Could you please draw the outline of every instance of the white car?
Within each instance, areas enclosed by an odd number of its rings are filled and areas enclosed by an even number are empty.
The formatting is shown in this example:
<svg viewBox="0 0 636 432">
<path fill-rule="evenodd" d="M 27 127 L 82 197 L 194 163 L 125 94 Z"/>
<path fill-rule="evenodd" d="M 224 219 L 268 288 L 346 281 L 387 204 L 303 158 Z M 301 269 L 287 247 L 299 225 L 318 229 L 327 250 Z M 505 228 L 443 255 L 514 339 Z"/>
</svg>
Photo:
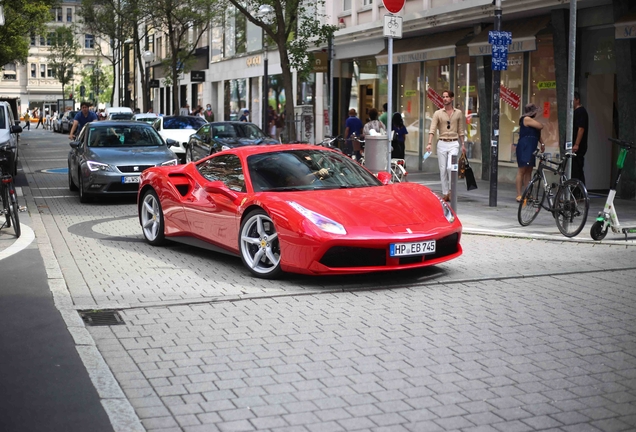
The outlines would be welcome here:
<svg viewBox="0 0 636 432">
<path fill-rule="evenodd" d="M 186 148 L 191 135 L 197 132 L 201 127 L 207 123 L 203 118 L 196 116 L 161 116 L 154 122 L 153 126 L 163 138 L 164 140 L 171 139 L 178 142 L 170 148 L 179 158 L 181 163 L 186 163 Z"/>
<path fill-rule="evenodd" d="M 19 124 L 19 120 L 15 121 L 12 109 L 9 103 L 4 101 L 0 103 L 0 147 L 8 143 L 9 150 L 12 154 L 12 160 L 9 161 L 9 174 L 14 176 L 17 175 L 18 151 L 18 134 L 22 132 L 22 128 Z"/>
<path fill-rule="evenodd" d="M 134 115 L 133 114 L 132 120 L 135 121 L 139 121 L 153 125 L 158 118 L 158 115 L 153 113 L 139 113 Z"/>
</svg>

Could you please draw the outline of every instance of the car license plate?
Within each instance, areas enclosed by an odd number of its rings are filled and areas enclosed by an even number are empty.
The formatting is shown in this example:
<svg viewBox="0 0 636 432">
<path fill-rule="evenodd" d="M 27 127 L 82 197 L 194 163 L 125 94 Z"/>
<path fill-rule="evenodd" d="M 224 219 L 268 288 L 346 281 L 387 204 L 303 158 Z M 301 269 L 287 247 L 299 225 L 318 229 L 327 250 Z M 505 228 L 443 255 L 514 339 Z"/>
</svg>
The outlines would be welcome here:
<svg viewBox="0 0 636 432">
<path fill-rule="evenodd" d="M 138 176 L 122 176 L 122 182 L 123 184 L 132 183 L 139 183 L 140 181 L 140 177 Z"/>
<path fill-rule="evenodd" d="M 393 257 L 407 256 L 418 255 L 430 254 L 435 253 L 436 249 L 436 240 L 431 240 L 429 241 L 416 242 L 408 243 L 400 243 L 390 244 L 390 256 Z"/>
</svg>

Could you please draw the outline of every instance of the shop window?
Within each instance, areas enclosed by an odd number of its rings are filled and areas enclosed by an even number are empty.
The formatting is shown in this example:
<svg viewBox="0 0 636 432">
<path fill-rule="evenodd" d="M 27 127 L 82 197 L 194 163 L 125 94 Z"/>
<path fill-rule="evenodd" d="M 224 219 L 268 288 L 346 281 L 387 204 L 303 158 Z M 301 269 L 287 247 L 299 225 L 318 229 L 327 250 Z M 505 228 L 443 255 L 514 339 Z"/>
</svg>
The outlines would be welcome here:
<svg viewBox="0 0 636 432">
<path fill-rule="evenodd" d="M 386 74 L 382 80 L 379 72 L 383 69 L 378 68 L 374 57 L 368 57 L 353 61 L 341 63 L 341 88 L 342 100 L 340 108 L 340 133 L 344 133 L 344 124 L 348 116 L 348 111 L 352 108 L 356 110 L 361 121 L 365 123 L 369 120 L 368 113 L 371 108 L 375 108 L 380 112 L 382 108 L 382 100 L 386 101 L 386 96 L 380 100 L 379 94 L 386 94 Z"/>
<path fill-rule="evenodd" d="M 285 103 L 286 100 L 284 86 L 282 75 L 270 75 L 268 82 L 268 106 L 274 107 L 277 113 L 284 111 Z"/>
<path fill-rule="evenodd" d="M 404 124 L 408 132 L 405 142 L 405 151 L 410 152 L 419 153 L 420 134 L 422 130 L 426 131 L 424 136 L 428 136 L 427 131 L 430 126 L 430 119 L 425 117 L 424 130 L 420 126 L 420 95 L 418 82 L 419 80 L 421 63 L 399 64 L 399 79 L 397 95 L 397 105 L 394 101 L 394 107 L 393 111 L 401 114 Z"/>
<path fill-rule="evenodd" d="M 297 91 L 297 100 L 296 105 L 314 105 L 315 83 L 315 74 L 311 73 L 306 80 L 300 80 L 300 74 L 298 74 Z"/>
<path fill-rule="evenodd" d="M 88 49 L 93 49 L 94 47 L 94 36 L 91 34 L 85 34 L 85 48 Z"/>
<path fill-rule="evenodd" d="M 428 134 L 434 112 L 440 108 L 433 101 L 436 93 L 441 97 L 443 92 L 450 89 L 450 59 L 439 60 L 429 61 L 425 63 L 424 72 L 424 86 L 423 91 L 425 91 L 424 104 L 424 131 Z M 435 136 L 432 142 L 432 152 L 436 155 L 437 137 Z M 428 143 L 428 137 L 426 137 L 425 142 Z"/>
<path fill-rule="evenodd" d="M 235 121 L 239 119 L 242 109 L 247 107 L 247 99 L 246 101 L 247 93 L 247 79 L 236 79 L 234 80 L 225 81 L 229 84 L 229 101 L 229 120 Z"/>
<path fill-rule="evenodd" d="M 542 131 L 542 137 L 546 145 L 546 153 L 550 153 L 550 156 L 554 158 L 559 154 L 559 136 L 555 69 L 553 43 L 552 35 L 542 35 L 537 40 L 537 50 L 530 53 L 530 96 L 529 101 L 535 104 L 539 109 L 539 114 L 534 118 L 545 125 Z"/>
<path fill-rule="evenodd" d="M 466 63 L 457 63 L 456 70 L 456 86 L 454 92 L 455 96 L 454 101 L 457 108 L 462 110 L 466 118 L 465 133 L 466 133 L 465 144 L 468 158 L 481 160 L 481 141 L 479 117 L 479 110 L 477 86 L 477 70 L 474 58 L 470 59 L 467 55 L 465 57 Z"/>
<path fill-rule="evenodd" d="M 505 161 L 516 162 L 516 143 L 519 137 L 519 120 L 523 110 L 522 103 L 517 103 L 506 98 L 501 98 L 500 103 L 500 108 L 499 129 L 500 133 L 499 150 L 499 161 Z M 508 55 L 508 69 L 501 72 L 501 91 L 508 92 L 517 96 L 519 100 L 523 100 L 523 65 L 524 61 L 523 57 L 523 53 Z"/>
</svg>

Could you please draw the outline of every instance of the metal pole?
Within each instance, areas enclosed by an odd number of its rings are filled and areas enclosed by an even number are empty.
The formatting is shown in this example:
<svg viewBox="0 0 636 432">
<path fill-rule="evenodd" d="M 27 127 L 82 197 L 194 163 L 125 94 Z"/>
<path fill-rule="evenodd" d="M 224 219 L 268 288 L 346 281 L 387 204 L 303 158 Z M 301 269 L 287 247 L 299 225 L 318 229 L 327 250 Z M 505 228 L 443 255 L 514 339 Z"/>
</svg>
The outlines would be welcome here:
<svg viewBox="0 0 636 432">
<path fill-rule="evenodd" d="M 269 135 L 268 124 L 267 120 L 268 118 L 268 65 L 267 50 L 265 49 L 264 69 L 263 86 L 262 93 L 263 91 L 262 99 L 263 111 L 262 115 L 263 123 L 263 129 L 266 135 Z"/>
<path fill-rule="evenodd" d="M 500 102 L 501 71 L 497 69 L 493 71 L 493 83 L 491 129 L 490 176 L 489 207 L 496 207 L 497 203 L 498 160 L 499 130 Z M 495 0 L 495 10 L 494 31 L 501 31 L 502 13 L 501 4 L 501 0 Z"/>
<path fill-rule="evenodd" d="M 387 138 L 388 142 L 387 165 L 387 172 L 391 173 L 391 141 L 392 121 L 393 103 L 392 99 L 393 79 L 392 75 L 393 61 L 393 38 L 388 36 L 388 69 L 387 73 L 388 77 L 387 100 Z"/>
<path fill-rule="evenodd" d="M 144 103 L 144 111 L 142 112 L 148 112 L 150 107 L 150 91 L 148 87 L 149 83 L 149 78 L 148 74 L 149 68 L 149 62 L 145 62 L 145 82 Z"/>
<path fill-rule="evenodd" d="M 335 135 L 335 129 L 331 123 L 334 123 L 333 116 L 333 102 L 334 98 L 333 79 L 333 70 L 334 66 L 333 57 L 333 37 L 329 39 L 328 52 L 329 65 L 328 78 L 329 98 L 328 115 L 329 131 L 328 135 Z"/>
<path fill-rule="evenodd" d="M 569 48 L 568 71 L 568 106 L 567 113 L 566 136 L 565 150 L 567 154 L 572 154 L 573 138 L 573 106 L 574 92 L 575 70 L 576 48 L 576 31 L 577 25 L 576 21 L 577 17 L 577 0 L 570 0 L 570 20 L 569 37 L 570 43 Z M 567 163 L 566 173 L 567 179 L 571 178 L 571 159 L 569 159 Z"/>
<path fill-rule="evenodd" d="M 451 157 L 451 177 L 450 181 L 451 191 L 450 204 L 452 209 L 457 213 L 457 188 L 456 188 L 458 176 L 458 155 L 453 154 Z"/>
</svg>

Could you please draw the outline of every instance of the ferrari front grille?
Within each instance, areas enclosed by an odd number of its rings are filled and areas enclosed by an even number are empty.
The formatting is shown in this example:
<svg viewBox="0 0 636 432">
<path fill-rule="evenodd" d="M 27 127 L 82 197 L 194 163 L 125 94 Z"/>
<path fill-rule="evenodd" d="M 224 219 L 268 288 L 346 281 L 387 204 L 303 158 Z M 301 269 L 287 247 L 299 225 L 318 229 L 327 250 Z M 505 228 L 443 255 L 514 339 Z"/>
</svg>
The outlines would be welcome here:
<svg viewBox="0 0 636 432">
<path fill-rule="evenodd" d="M 357 247 L 335 246 L 327 251 L 320 260 L 320 263 L 328 267 L 335 268 L 358 267 L 363 267 L 386 266 L 386 249 L 377 249 Z"/>
<path fill-rule="evenodd" d="M 437 239 L 436 246 L 436 252 L 433 254 L 424 256 L 427 261 L 428 260 L 440 258 L 450 255 L 455 254 L 458 250 L 458 235 L 459 234 L 455 233 L 438 240 Z"/>
</svg>

